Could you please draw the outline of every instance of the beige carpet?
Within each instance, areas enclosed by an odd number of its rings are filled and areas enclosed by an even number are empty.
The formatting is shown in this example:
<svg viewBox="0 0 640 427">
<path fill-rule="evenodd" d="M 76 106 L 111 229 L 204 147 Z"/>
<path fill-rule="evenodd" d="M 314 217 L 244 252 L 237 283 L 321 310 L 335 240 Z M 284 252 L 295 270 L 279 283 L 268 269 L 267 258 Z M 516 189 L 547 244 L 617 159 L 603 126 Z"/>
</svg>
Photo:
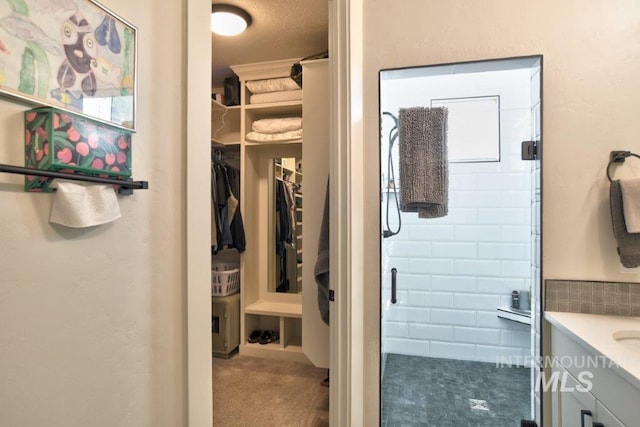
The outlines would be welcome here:
<svg viewBox="0 0 640 427">
<path fill-rule="evenodd" d="M 229 359 L 213 358 L 213 410 L 215 427 L 292 426 L 324 427 L 329 425 L 329 389 L 320 385 L 328 371 L 304 364 L 243 356 L 236 354 Z"/>
</svg>

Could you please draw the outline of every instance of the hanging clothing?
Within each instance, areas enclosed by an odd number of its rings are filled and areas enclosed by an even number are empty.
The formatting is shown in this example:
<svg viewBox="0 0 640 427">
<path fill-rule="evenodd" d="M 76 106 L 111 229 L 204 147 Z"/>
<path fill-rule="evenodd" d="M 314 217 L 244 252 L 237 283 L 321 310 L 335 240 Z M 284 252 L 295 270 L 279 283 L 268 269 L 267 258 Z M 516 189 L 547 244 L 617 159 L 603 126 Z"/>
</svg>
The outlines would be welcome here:
<svg viewBox="0 0 640 427">
<path fill-rule="evenodd" d="M 218 161 L 213 161 L 212 168 L 212 253 L 215 254 L 219 251 L 225 248 L 234 248 L 243 253 L 246 247 L 246 243 L 243 224 L 239 206 L 239 197 L 240 179 L 238 171 L 222 162 Z"/>
<path fill-rule="evenodd" d="M 246 247 L 246 240 L 242 217 L 239 203 L 240 197 L 240 174 L 238 170 L 234 168 L 227 167 L 227 173 L 231 195 L 228 205 L 232 206 L 230 211 L 229 218 L 231 218 L 231 223 L 230 225 L 233 243 L 233 247 L 240 253 L 245 251 Z M 230 200 L 234 198 L 234 202 Z"/>
<path fill-rule="evenodd" d="M 329 199 L 329 182 L 328 182 L 326 191 L 323 217 L 318 242 L 318 257 L 315 265 L 314 272 L 318 293 L 318 307 L 322 319 L 328 326 L 330 321 L 330 269 L 330 255 L 329 250 L 330 246 L 329 233 L 330 224 L 329 223 L 329 214 L 330 210 Z"/>
</svg>

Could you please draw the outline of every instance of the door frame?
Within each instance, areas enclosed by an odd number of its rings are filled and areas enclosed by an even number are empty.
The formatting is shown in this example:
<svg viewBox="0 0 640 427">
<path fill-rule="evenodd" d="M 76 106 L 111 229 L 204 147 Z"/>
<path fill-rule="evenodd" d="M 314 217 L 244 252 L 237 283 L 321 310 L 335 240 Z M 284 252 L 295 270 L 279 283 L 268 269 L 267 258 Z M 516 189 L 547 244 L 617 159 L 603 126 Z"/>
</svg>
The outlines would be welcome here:
<svg viewBox="0 0 640 427">
<path fill-rule="evenodd" d="M 201 154 L 210 152 L 211 122 L 211 65 L 210 0 L 187 0 L 184 7 L 186 36 L 183 43 L 186 54 L 186 90 L 185 111 L 182 119 L 186 126 L 184 136 L 186 143 L 185 156 L 180 167 L 185 169 L 186 181 L 185 185 L 186 201 L 185 213 L 186 219 L 183 265 L 185 269 L 183 273 L 184 283 L 175 285 L 182 287 L 185 298 L 183 308 L 186 312 L 186 321 L 179 332 L 183 337 L 186 332 L 186 349 L 184 358 L 186 365 L 181 368 L 186 371 L 184 406 L 186 425 L 208 427 L 213 424 L 212 356 L 211 315 L 211 298 L 210 217 L 211 213 L 210 190 L 208 184 L 211 178 L 210 158 Z"/>
<path fill-rule="evenodd" d="M 330 179 L 330 283 L 335 296 L 330 312 L 330 369 L 333 380 L 330 390 L 330 425 L 365 426 L 365 402 L 364 383 L 368 372 L 365 367 L 364 307 L 363 303 L 364 287 L 364 191 L 363 120 L 363 0 L 329 0 L 329 9 L 330 155 L 329 175 Z"/>
<path fill-rule="evenodd" d="M 362 192 L 363 171 L 362 152 L 363 140 L 362 107 L 363 0 L 329 0 L 330 89 L 330 144 L 331 208 L 330 245 L 331 281 L 335 296 L 330 316 L 330 367 L 334 381 L 330 391 L 330 425 L 364 425 L 363 323 L 363 259 L 362 226 L 364 218 Z M 186 6 L 186 100 L 185 159 L 186 179 L 185 270 L 184 274 L 186 323 L 183 327 L 186 333 L 186 377 L 185 416 L 187 426 L 210 427 L 213 421 L 212 395 L 211 338 L 209 323 L 211 316 L 210 291 L 210 217 L 209 188 L 201 184 L 210 180 L 210 167 L 208 156 L 202 156 L 202 152 L 208 152 L 210 136 L 210 73 L 211 67 L 210 0 L 188 0 Z"/>
</svg>

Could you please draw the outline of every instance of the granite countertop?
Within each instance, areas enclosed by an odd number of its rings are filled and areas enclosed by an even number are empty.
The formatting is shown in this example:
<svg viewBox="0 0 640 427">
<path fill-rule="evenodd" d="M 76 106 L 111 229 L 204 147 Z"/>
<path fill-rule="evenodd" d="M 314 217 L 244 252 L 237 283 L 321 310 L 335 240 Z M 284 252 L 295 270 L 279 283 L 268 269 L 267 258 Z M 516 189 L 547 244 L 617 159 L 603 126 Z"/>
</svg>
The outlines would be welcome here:
<svg viewBox="0 0 640 427">
<path fill-rule="evenodd" d="M 597 356 L 602 356 L 618 365 L 614 370 L 624 377 L 637 388 L 640 389 L 640 346 L 633 349 L 619 341 L 615 340 L 613 335 L 618 331 L 637 331 L 640 335 L 640 317 L 633 317 L 562 312 L 545 312 L 545 319 L 553 325 L 571 337 L 591 353 Z"/>
</svg>

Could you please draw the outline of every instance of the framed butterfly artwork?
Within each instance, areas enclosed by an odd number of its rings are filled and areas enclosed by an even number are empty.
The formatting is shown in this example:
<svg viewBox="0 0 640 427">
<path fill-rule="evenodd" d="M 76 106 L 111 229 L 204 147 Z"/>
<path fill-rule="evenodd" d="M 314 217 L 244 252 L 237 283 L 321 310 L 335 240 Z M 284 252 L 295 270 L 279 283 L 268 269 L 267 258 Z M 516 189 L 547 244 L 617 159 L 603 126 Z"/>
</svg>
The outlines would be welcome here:
<svg viewBox="0 0 640 427">
<path fill-rule="evenodd" d="M 102 5 L 92 0 L 0 0 L 0 93 L 33 105 L 55 107 L 131 131 L 135 131 L 136 87 L 137 28 Z"/>
</svg>

